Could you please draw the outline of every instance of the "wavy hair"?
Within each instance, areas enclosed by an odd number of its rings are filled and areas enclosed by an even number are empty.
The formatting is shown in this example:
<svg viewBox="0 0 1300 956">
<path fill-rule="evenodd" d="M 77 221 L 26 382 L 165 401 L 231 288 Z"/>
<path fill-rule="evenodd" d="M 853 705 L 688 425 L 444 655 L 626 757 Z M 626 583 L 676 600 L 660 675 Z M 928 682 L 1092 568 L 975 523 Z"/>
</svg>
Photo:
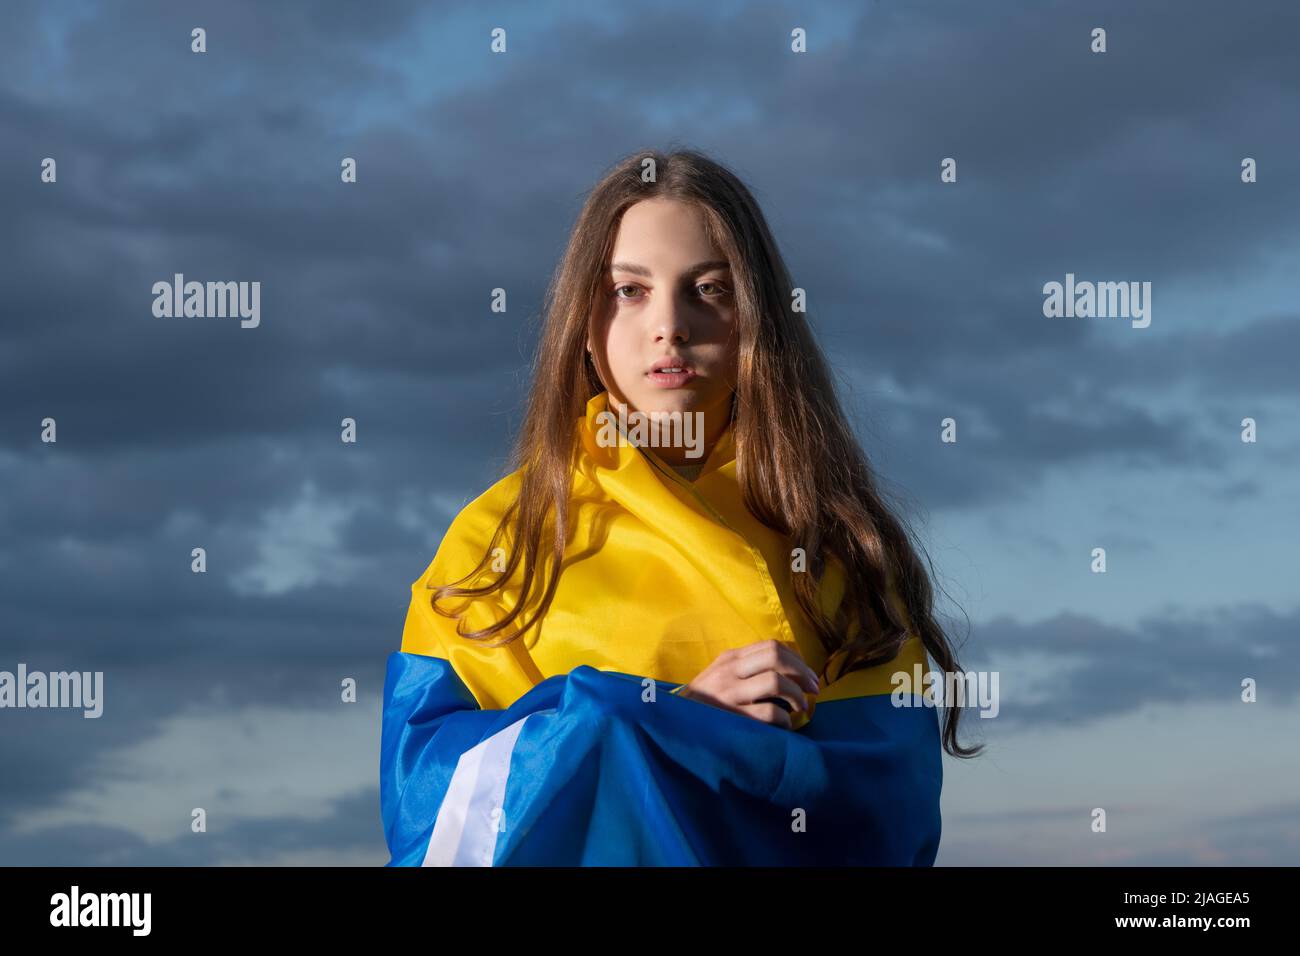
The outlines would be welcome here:
<svg viewBox="0 0 1300 956">
<path fill-rule="evenodd" d="M 573 427 L 590 398 L 606 389 L 585 346 L 622 215 L 632 205 L 648 198 L 670 198 L 700 207 L 710 236 L 731 264 L 739 338 L 738 365 L 732 415 L 739 484 L 751 513 L 809 555 L 809 572 L 793 576 L 797 600 L 826 651 L 841 661 L 835 677 L 892 660 L 909 634 L 887 594 L 892 584 L 928 654 L 945 674 L 959 670 L 955 652 L 933 612 L 933 586 L 904 525 L 881 498 L 873 470 L 854 435 L 836 393 L 830 368 L 803 314 L 791 307 L 793 282 L 757 202 L 735 173 L 698 151 L 637 151 L 610 168 L 589 193 L 545 296 L 543 327 L 534 362 L 526 414 L 513 449 L 509 470 L 521 472 L 518 495 L 501 520 L 478 566 L 456 582 L 430 586 L 435 611 L 460 619 L 465 605 L 452 612 L 437 605 L 442 598 L 481 598 L 499 590 L 520 570 L 520 598 L 503 618 L 480 630 L 456 630 L 465 638 L 485 641 L 514 629 L 497 644 L 517 639 L 545 614 L 555 594 L 568 538 L 568 504 L 577 453 Z M 829 559 L 844 572 L 845 594 L 833 619 L 822 612 L 816 596 Z M 960 707 L 944 707 L 943 748 L 955 757 L 975 756 L 983 747 L 963 748 L 956 739 Z M 481 573 L 503 540 L 511 543 L 504 573 L 481 587 L 458 586 Z M 641 171 L 653 159 L 655 176 L 648 182 Z"/>
</svg>

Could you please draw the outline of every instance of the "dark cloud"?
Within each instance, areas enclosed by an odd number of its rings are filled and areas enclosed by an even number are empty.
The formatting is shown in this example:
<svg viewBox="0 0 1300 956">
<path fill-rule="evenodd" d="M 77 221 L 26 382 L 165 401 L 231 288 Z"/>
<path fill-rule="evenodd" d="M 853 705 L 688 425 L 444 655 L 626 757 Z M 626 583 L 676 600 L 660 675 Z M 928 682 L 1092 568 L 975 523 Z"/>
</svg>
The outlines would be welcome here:
<svg viewBox="0 0 1300 956">
<path fill-rule="evenodd" d="M 1077 613 L 1063 613 L 1033 624 L 1000 616 L 980 625 L 962 661 L 963 669 L 999 671 L 1000 712 L 997 718 L 971 721 L 1010 730 L 1031 727 L 1067 727 L 1133 712 L 1153 704 L 1199 704 L 1240 702 L 1243 678 L 1253 678 L 1257 685 L 1257 701 L 1244 707 L 1284 708 L 1293 703 L 1300 692 L 1300 660 L 1293 652 L 1294 636 L 1300 626 L 1300 608 L 1282 614 L 1260 605 L 1221 606 L 1210 612 L 1179 612 L 1140 617 L 1134 625 L 1119 627 Z M 1053 669 L 1050 677 L 1041 677 L 1043 659 Z"/>
<path fill-rule="evenodd" d="M 46 828 L 22 835 L 0 831 L 0 862 L 32 861 L 44 866 L 170 866 L 274 865 L 285 862 L 311 865 L 318 862 L 351 865 L 384 865 L 387 859 L 376 788 L 334 801 L 330 815 L 316 821 L 291 816 L 242 821 L 225 826 L 210 819 L 207 833 L 191 833 L 186 816 L 178 824 L 180 835 L 160 843 L 147 841 L 131 831 L 111 826 L 80 824 Z"/>
<path fill-rule="evenodd" d="M 756 190 L 809 303 L 820 338 L 853 387 L 846 391 L 889 487 L 916 504 L 974 511 L 1033 489 L 1049 472 L 1097 463 L 1206 471 L 1224 494 L 1248 495 L 1275 479 L 1224 476 L 1223 431 L 1270 400 L 1294 398 L 1297 322 L 1244 296 L 1217 326 L 1161 310 L 1168 293 L 1207 275 L 1237 282 L 1266 251 L 1294 246 L 1297 63 L 1292 42 L 1300 12 L 1286 3 L 1043 4 L 1004 18 L 964 3 L 742 8 L 716 13 L 592 13 L 524 4 L 450 13 L 411 1 L 384 4 L 382 17 L 356 4 L 156 3 L 90 6 L 11 3 L 0 43 L 0 284 L 0 609 L 0 667 L 104 669 L 114 691 L 112 718 L 68 721 L 51 743 L 47 713 L 0 720 L 0 785 L 0 818 L 8 823 L 86 783 L 78 769 L 96 754 L 144 738 L 193 700 L 310 706 L 348 674 L 374 695 L 405 615 L 408 585 L 426 566 L 449 513 L 501 474 L 522 399 L 544 291 L 586 188 L 626 150 L 669 139 L 700 146 L 734 167 Z M 1277 652 L 1275 680 L 1296 676 L 1281 640 L 1296 620 L 1251 608 L 1225 611 L 1219 628 L 1169 617 L 1118 629 L 1066 614 L 1037 625 L 1000 619 L 978 627 L 986 652 L 1071 648 L 1082 656 L 1053 705 L 1020 705 L 1008 678 L 1003 722 L 1066 722 L 1128 711 L 1136 693 L 1171 703 L 1230 693 L 1253 648 Z M 112 825 L 0 836 L 3 862 L 201 862 L 317 848 L 379 846 L 377 810 L 366 796 L 321 823 L 286 818 L 158 848 Z M 1142 330 L 1041 316 L 1041 285 L 1070 271 L 1082 278 L 1152 280 L 1160 347 L 1143 347 Z M 232 590 L 231 575 L 262 564 L 303 501 L 346 505 L 324 546 L 350 559 L 281 594 Z M 234 320 L 152 318 L 152 283 L 179 272 L 192 279 L 261 281 L 262 327 L 242 330 Z M 1201 393 L 1203 405 L 1169 410 L 1143 402 L 1178 385 Z M 789 29 L 806 15 L 812 55 L 789 55 Z M 1242 155 L 1260 159 L 1261 182 L 1248 188 L 1236 180 Z M 509 57 L 487 54 L 488 29 L 509 27 Z M 1088 30 L 1108 27 L 1111 53 L 1087 53 Z M 959 159 L 959 185 L 938 185 L 938 161 Z M 959 419 L 960 444 L 938 443 L 939 420 Z M 59 159 L 58 185 L 36 178 L 45 155 Z M 339 183 L 341 157 L 359 160 L 358 184 Z M 192 547 L 208 548 L 209 574 L 189 572 Z M 207 28 L 209 53 L 189 53 L 189 30 Z M 360 443 L 339 442 L 341 418 L 358 420 Z M 58 445 L 38 441 L 44 417 L 58 419 Z M 510 293 L 505 316 L 487 310 L 495 287 Z M 1275 447 L 1260 447 L 1265 462 L 1288 464 Z M 297 543 L 286 563 L 317 560 Z"/>
</svg>

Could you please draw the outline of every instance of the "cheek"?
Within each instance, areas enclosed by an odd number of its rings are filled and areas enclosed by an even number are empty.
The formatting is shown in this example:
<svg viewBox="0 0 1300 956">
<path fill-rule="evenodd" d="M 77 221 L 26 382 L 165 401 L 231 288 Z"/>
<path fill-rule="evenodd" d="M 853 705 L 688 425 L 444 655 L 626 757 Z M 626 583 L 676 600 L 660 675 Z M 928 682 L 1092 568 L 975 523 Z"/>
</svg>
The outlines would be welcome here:
<svg viewBox="0 0 1300 956">
<path fill-rule="evenodd" d="M 732 364 L 737 363 L 740 350 L 740 331 L 734 319 L 729 318 L 726 322 L 724 329 L 717 338 L 720 346 L 719 351 L 727 363 Z"/>
<path fill-rule="evenodd" d="M 637 346 L 639 341 L 631 332 L 627 323 L 611 323 L 605 336 L 605 352 L 608 365 L 615 375 L 626 375 L 637 367 L 640 360 Z"/>
</svg>

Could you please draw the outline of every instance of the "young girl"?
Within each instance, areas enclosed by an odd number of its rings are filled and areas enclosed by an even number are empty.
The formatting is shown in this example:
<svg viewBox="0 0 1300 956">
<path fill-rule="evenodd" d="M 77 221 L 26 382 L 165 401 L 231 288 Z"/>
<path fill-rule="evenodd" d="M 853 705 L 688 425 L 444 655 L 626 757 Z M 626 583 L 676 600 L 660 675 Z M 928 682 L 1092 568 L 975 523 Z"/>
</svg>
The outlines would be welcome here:
<svg viewBox="0 0 1300 956">
<path fill-rule="evenodd" d="M 381 804 L 391 865 L 930 865 L 939 848 L 941 751 L 969 757 L 955 737 L 959 710 L 946 708 L 943 730 L 915 681 L 930 655 L 943 672 L 958 669 L 951 647 L 932 616 L 932 587 L 902 527 L 885 505 L 835 395 L 828 367 L 792 297 L 793 284 L 755 199 L 732 172 L 694 151 L 629 155 L 597 184 L 584 205 L 552 286 L 528 406 L 510 473 L 459 512 L 413 591 L 400 649 L 388 658 L 382 731 Z"/>
</svg>

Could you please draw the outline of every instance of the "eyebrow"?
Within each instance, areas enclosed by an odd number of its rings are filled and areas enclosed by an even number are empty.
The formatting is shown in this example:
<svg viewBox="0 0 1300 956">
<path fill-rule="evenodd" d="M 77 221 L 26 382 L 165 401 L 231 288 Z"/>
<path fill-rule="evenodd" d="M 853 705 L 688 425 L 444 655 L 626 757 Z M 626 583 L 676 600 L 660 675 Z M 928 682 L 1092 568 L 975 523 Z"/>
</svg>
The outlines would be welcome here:
<svg viewBox="0 0 1300 956">
<path fill-rule="evenodd" d="M 698 275 L 716 269 L 730 269 L 730 263 L 726 260 L 710 260 L 695 265 L 686 270 L 685 274 L 689 276 Z M 615 262 L 610 265 L 610 272 L 621 271 L 648 278 L 652 276 L 651 270 L 639 264 L 627 262 Z"/>
</svg>

